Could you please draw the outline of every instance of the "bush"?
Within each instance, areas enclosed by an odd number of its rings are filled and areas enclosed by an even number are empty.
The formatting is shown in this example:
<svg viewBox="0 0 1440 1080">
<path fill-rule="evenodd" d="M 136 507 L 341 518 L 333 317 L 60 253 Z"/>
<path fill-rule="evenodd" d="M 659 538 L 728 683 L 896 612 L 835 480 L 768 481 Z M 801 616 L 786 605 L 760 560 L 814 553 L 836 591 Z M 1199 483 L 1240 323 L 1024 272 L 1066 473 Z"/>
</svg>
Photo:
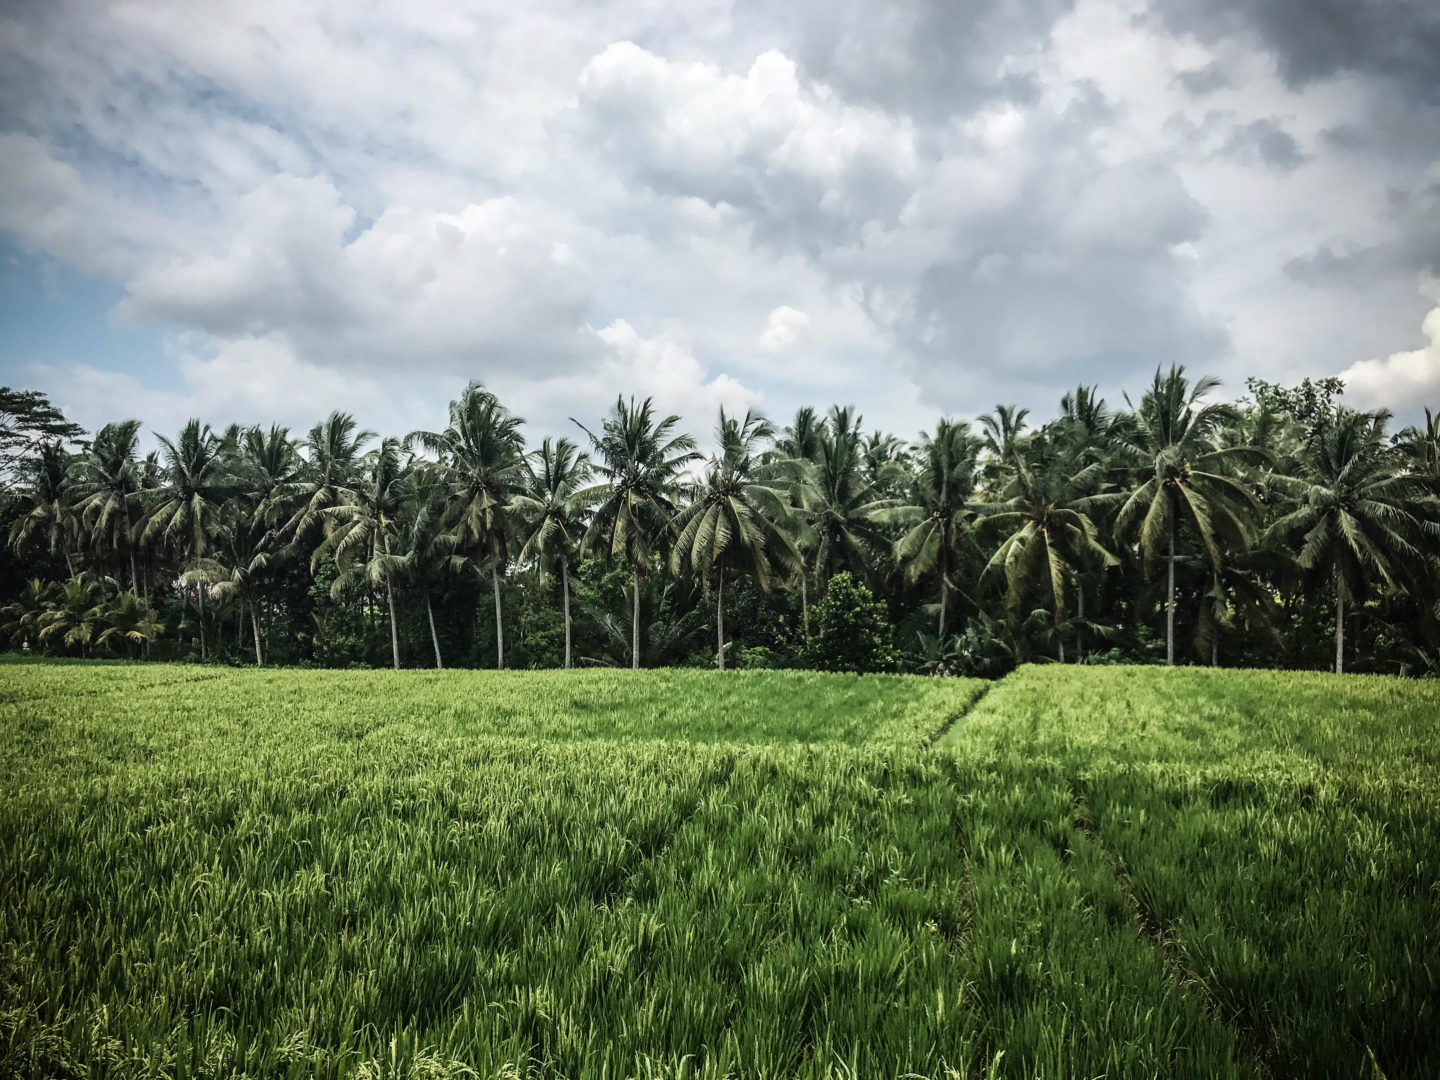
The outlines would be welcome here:
<svg viewBox="0 0 1440 1080">
<path fill-rule="evenodd" d="M 894 645 L 893 632 L 884 605 L 876 601 L 868 589 L 846 571 L 831 578 L 824 598 L 814 607 L 813 618 L 815 632 L 804 651 L 805 666 L 824 671 L 887 672 L 897 670 L 899 654 Z"/>
</svg>

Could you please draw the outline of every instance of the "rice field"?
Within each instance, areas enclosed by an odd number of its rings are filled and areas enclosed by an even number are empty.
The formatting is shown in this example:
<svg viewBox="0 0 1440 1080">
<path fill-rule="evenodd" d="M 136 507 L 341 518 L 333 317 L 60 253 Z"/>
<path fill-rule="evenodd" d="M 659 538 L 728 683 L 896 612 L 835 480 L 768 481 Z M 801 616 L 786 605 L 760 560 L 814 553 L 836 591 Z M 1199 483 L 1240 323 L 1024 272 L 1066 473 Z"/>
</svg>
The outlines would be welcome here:
<svg viewBox="0 0 1440 1080">
<path fill-rule="evenodd" d="M 1002 682 L 781 672 L 282 672 L 153 665 L 5 664 L 0 677 L 0 1075 L 23 1077 L 1235 1077 L 1440 1075 L 1440 696 L 1434 683 L 1300 674 L 1027 667 Z"/>
</svg>

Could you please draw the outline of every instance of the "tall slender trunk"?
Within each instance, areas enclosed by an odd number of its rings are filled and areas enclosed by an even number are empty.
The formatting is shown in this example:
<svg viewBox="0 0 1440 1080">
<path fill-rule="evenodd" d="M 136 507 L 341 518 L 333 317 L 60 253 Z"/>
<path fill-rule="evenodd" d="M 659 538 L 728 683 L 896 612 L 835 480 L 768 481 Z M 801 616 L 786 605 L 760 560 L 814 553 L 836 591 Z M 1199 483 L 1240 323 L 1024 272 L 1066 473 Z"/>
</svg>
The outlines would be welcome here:
<svg viewBox="0 0 1440 1080">
<path fill-rule="evenodd" d="M 724 656 L 723 592 L 723 572 L 718 575 L 717 594 L 717 666 L 720 671 L 725 670 Z"/>
<path fill-rule="evenodd" d="M 570 610 L 570 600 L 568 580 L 568 565 L 562 558 L 561 565 L 562 589 L 562 596 L 565 630 L 565 641 L 564 668 L 569 669 L 572 665 L 572 630 Z"/>
<path fill-rule="evenodd" d="M 240 601 L 237 606 L 237 648 L 243 644 L 243 633 L 245 621 L 244 617 L 247 606 L 244 601 Z"/>
<path fill-rule="evenodd" d="M 498 558 L 492 562 L 492 578 L 496 623 L 497 645 L 497 670 L 503 670 L 505 666 L 504 661 L 504 643 L 502 610 L 498 569 Z"/>
<path fill-rule="evenodd" d="M 264 665 L 261 646 L 261 642 L 258 619 L 258 615 L 254 606 L 252 603 L 250 613 L 257 667 Z"/>
<path fill-rule="evenodd" d="M 1175 577 L 1176 546 L 1176 501 L 1172 494 L 1169 498 L 1168 546 L 1166 636 L 1166 663 L 1173 666 L 1174 662 Z"/>
<path fill-rule="evenodd" d="M 389 613 L 390 633 L 392 644 L 392 660 L 394 670 L 400 670 L 400 664 L 395 604 L 392 584 L 387 578 L 386 582 L 387 598 Z"/>
<path fill-rule="evenodd" d="M 72 557 L 67 547 L 62 547 L 62 553 L 66 562 L 68 578 L 73 579 L 75 574 Z"/>
<path fill-rule="evenodd" d="M 808 640 L 809 634 L 808 605 L 807 575 L 802 565 L 801 581 L 802 619 L 803 634 Z"/>
<path fill-rule="evenodd" d="M 132 546 L 129 554 L 129 558 L 132 586 L 132 593 L 138 594 L 139 588 L 135 554 Z"/>
<path fill-rule="evenodd" d="M 206 641 L 204 619 L 204 605 L 203 601 L 204 591 L 203 585 L 196 585 L 197 597 L 198 617 L 201 657 L 202 662 L 206 660 Z"/>
<path fill-rule="evenodd" d="M 1081 627 L 1078 623 L 1083 623 L 1085 616 L 1085 593 L 1082 580 L 1077 573 L 1076 583 L 1077 591 L 1077 621 L 1076 634 L 1077 640 L 1076 645 L 1077 663 L 1083 660 L 1083 649 L 1081 641 Z"/>
<path fill-rule="evenodd" d="M 942 572 L 940 587 L 940 599 L 937 638 L 938 642 L 943 646 L 946 620 L 948 592 L 947 580 Z"/>
<path fill-rule="evenodd" d="M 436 630 L 431 599 L 428 588 L 425 596 L 427 617 L 435 654 L 436 668 L 440 670 L 443 666 L 440 647 Z"/>
<path fill-rule="evenodd" d="M 1336 626 L 1335 639 L 1335 673 L 1339 674 L 1343 673 L 1344 635 L 1344 604 L 1343 595 L 1337 588 Z"/>
<path fill-rule="evenodd" d="M 1211 667 L 1218 667 L 1218 625 L 1212 633 L 1211 654 Z"/>
<path fill-rule="evenodd" d="M 639 585 L 639 567 L 633 567 L 633 605 L 632 628 L 632 669 L 640 669 L 639 639 L 640 606 Z"/>
</svg>

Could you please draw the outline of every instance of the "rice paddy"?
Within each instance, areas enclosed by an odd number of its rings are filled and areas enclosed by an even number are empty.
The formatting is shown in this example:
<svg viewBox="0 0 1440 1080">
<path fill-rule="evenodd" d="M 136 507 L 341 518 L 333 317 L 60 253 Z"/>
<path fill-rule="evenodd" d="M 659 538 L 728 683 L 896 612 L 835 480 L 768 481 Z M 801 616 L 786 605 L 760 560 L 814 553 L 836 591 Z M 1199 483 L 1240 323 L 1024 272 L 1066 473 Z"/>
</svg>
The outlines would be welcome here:
<svg viewBox="0 0 1440 1080">
<path fill-rule="evenodd" d="M 1440 697 L 1434 684 L 1393 679 L 1227 671 L 1027 667 L 1001 682 L 780 672 L 268 672 L 157 665 L 4 664 L 0 674 L 0 1074 L 22 1077 L 1202 1077 L 1440 1076 Z"/>
</svg>

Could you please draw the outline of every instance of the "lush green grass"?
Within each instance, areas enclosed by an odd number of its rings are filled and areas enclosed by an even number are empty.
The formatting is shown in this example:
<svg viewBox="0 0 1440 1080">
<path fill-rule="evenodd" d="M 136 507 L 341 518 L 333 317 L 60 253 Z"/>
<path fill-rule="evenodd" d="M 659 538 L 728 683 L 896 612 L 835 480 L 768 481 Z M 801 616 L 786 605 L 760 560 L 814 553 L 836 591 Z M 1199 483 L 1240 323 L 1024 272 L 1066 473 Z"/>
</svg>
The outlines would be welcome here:
<svg viewBox="0 0 1440 1080">
<path fill-rule="evenodd" d="M 805 1076 L 1165 1076 L 1360 1075 L 1371 1051 L 1390 1077 L 1436 1075 L 1437 936 L 1436 694 L 1428 685 L 1386 680 L 1147 670 L 1023 669 L 932 742 L 986 687 L 957 680 L 751 672 L 260 672 L 160 666 L 5 665 L 0 675 L 0 1074 L 24 1076 Z M 1167 953 L 1146 934 L 1158 924 L 1176 939 Z"/>
</svg>

